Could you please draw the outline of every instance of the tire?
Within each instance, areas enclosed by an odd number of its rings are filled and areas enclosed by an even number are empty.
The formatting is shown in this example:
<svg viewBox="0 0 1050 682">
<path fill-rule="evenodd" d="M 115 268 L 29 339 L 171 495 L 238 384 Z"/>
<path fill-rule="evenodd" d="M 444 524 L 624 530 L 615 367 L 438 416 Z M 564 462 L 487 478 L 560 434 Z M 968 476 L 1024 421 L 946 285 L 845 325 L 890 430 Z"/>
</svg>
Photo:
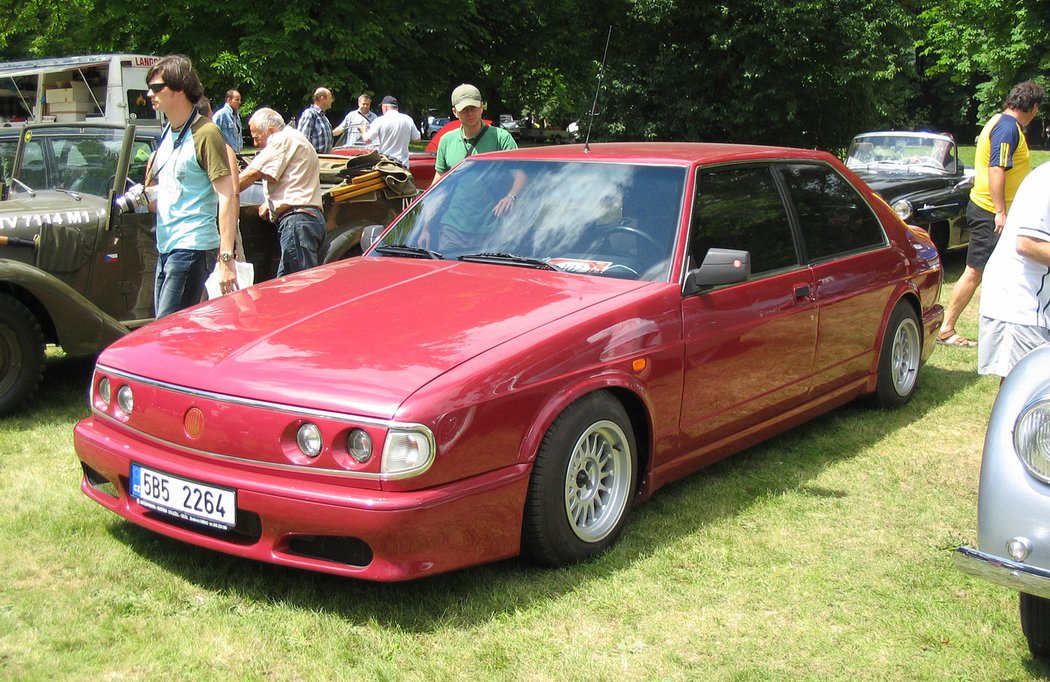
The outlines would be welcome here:
<svg viewBox="0 0 1050 682">
<path fill-rule="evenodd" d="M 637 464 L 635 436 L 631 423 L 622 405 L 608 392 L 599 392 L 583 398 L 569 406 L 553 423 L 544 437 L 534 463 L 524 510 L 522 537 L 522 554 L 528 560 L 543 565 L 557 567 L 592 558 L 616 542 L 628 518 L 635 487 Z"/>
<path fill-rule="evenodd" d="M 1046 661 L 1050 659 L 1050 600 L 1025 593 L 1019 593 L 1019 608 L 1022 631 L 1027 640 L 1029 649 L 1033 657 Z"/>
<path fill-rule="evenodd" d="M 949 243 L 950 229 L 947 223 L 940 223 L 929 228 L 929 233 L 934 244 L 939 254 L 942 258 L 947 254 Z"/>
<path fill-rule="evenodd" d="M 899 407 L 910 401 L 916 389 L 921 358 L 922 343 L 919 322 L 913 309 L 907 301 L 898 302 L 891 315 L 882 347 L 877 372 L 877 383 L 875 397 L 876 403 L 883 408 Z"/>
<path fill-rule="evenodd" d="M 5 295 L 0 295 L 0 415 L 7 414 L 25 402 L 38 388 L 43 375 L 45 341 L 40 325 L 29 309 L 17 300 Z"/>
</svg>

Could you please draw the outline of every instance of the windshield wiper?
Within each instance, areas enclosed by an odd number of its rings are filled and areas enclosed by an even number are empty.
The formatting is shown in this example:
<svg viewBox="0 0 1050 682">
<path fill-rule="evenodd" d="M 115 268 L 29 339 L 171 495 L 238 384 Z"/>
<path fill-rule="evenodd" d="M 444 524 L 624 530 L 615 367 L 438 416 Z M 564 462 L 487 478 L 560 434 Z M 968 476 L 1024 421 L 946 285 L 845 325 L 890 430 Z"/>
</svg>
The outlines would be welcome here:
<svg viewBox="0 0 1050 682">
<path fill-rule="evenodd" d="M 389 244 L 379 246 L 375 248 L 376 252 L 386 255 L 398 256 L 414 258 L 421 258 L 439 260 L 443 260 L 442 254 L 425 248 L 406 245 L 407 244 Z"/>
<path fill-rule="evenodd" d="M 559 269 L 540 259 L 499 252 L 482 252 L 482 253 L 459 255 L 458 259 L 462 261 L 501 264 L 508 264 L 519 265 L 538 269 L 553 270 Z"/>
<path fill-rule="evenodd" d="M 66 193 L 78 201 L 82 200 L 81 194 L 75 191 L 70 190 L 62 188 L 54 188 L 54 190 L 59 192 Z"/>
<path fill-rule="evenodd" d="M 36 196 L 35 191 L 30 187 L 20 180 L 13 177 L 9 179 L 14 183 L 22 187 L 21 188 L 29 194 L 31 198 Z"/>
</svg>

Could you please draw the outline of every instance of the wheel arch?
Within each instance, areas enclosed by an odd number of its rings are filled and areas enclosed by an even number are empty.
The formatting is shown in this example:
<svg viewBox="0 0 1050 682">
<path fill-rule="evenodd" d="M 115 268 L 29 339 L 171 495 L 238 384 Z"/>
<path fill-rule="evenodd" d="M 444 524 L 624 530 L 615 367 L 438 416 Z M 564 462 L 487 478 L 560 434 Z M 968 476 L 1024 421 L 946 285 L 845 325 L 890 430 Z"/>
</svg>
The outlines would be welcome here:
<svg viewBox="0 0 1050 682">
<path fill-rule="evenodd" d="M 0 281 L 0 295 L 6 295 L 21 303 L 33 314 L 41 328 L 48 343 L 58 343 L 58 337 L 54 322 L 51 315 L 47 309 L 31 291 L 15 283 L 6 281 Z"/>
<path fill-rule="evenodd" d="M 39 322 L 48 342 L 58 344 L 70 355 L 76 356 L 89 355 L 97 352 L 113 341 L 129 332 L 129 328 L 104 312 L 76 290 L 52 275 L 35 267 L 16 261 L 0 259 L 0 292 L 6 293 L 18 300 L 30 310 Z"/>
<path fill-rule="evenodd" d="M 899 304 L 906 303 L 915 315 L 920 329 L 919 340 L 921 353 L 924 348 L 926 340 L 922 332 L 923 318 L 920 296 L 913 284 L 909 282 L 895 296 L 890 299 L 890 303 L 885 307 L 873 355 L 872 365 L 869 372 L 869 378 L 867 392 L 872 394 L 876 389 L 879 366 L 884 346 L 887 341 L 887 333 L 890 320 L 894 311 Z"/>
<path fill-rule="evenodd" d="M 524 462 L 534 462 L 544 437 L 556 419 L 571 405 L 596 393 L 604 391 L 609 393 L 622 405 L 630 420 L 636 441 L 637 473 L 635 485 L 635 494 L 645 489 L 651 468 L 653 441 L 653 424 L 651 404 L 643 387 L 631 377 L 617 374 L 609 374 L 596 377 L 569 390 L 553 393 L 554 399 L 547 401 L 537 415 L 534 424 L 523 441 L 519 457 Z"/>
<path fill-rule="evenodd" d="M 890 298 L 882 314 L 882 321 L 879 325 L 879 336 L 877 340 L 878 344 L 875 349 L 875 358 L 871 366 L 871 375 L 874 379 L 870 386 L 874 388 L 875 384 L 874 377 L 879 368 L 879 358 L 882 354 L 882 347 L 886 342 L 886 330 L 889 325 L 889 319 L 901 302 L 905 302 L 911 308 L 911 312 L 916 314 L 916 319 L 919 320 L 920 332 L 922 325 L 922 303 L 919 298 L 919 292 L 910 283 L 895 296 Z M 919 337 L 920 346 L 926 342 L 921 333 Z"/>
</svg>

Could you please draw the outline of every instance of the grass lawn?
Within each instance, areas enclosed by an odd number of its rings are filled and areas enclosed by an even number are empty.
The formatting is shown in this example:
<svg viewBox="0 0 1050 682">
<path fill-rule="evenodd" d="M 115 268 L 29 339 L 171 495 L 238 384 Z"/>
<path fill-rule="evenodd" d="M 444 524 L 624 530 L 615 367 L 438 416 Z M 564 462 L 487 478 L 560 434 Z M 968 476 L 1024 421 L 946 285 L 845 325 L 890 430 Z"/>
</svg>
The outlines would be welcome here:
<svg viewBox="0 0 1050 682">
<path fill-rule="evenodd" d="M 958 148 L 960 159 L 967 168 L 974 168 L 975 146 L 971 145 L 959 145 Z M 1032 167 L 1036 167 L 1050 160 L 1050 150 L 1041 150 L 1030 149 Z"/>
<path fill-rule="evenodd" d="M 0 421 L 0 643 L 0 677 L 7 679 L 142 679 L 549 680 L 691 679 L 736 680 L 1041 680 L 1050 670 L 1030 658 L 1018 622 L 1016 593 L 958 574 L 950 563 L 956 545 L 974 542 L 977 486 L 983 434 L 998 382 L 975 374 L 976 350 L 938 348 L 921 375 L 920 389 L 909 407 L 886 413 L 853 404 L 664 489 L 635 512 L 619 545 L 594 562 L 561 570 L 540 570 L 514 560 L 406 584 L 371 584 L 255 563 L 183 545 L 139 529 L 86 499 L 78 490 L 80 471 L 72 448 L 71 426 L 87 413 L 84 388 L 91 364 L 51 357 L 44 393 L 21 414 Z M 976 337 L 975 304 L 959 324 L 959 332 Z M 962 253 L 948 257 L 948 282 L 962 271 Z"/>
</svg>

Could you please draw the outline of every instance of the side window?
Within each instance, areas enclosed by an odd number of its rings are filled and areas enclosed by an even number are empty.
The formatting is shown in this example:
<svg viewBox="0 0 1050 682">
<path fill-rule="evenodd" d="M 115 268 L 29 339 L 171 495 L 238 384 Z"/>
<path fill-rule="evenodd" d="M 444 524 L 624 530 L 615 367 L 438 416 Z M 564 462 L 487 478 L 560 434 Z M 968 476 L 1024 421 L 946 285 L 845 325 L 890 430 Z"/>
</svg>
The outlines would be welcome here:
<svg viewBox="0 0 1050 682">
<path fill-rule="evenodd" d="M 698 177 L 696 198 L 690 240 L 690 255 L 696 267 L 701 264 L 709 248 L 726 248 L 750 251 L 753 275 L 799 266 L 799 261 L 786 211 L 769 166 L 756 165 L 741 167 L 701 171 Z"/>
<path fill-rule="evenodd" d="M 134 183 L 143 183 L 145 179 L 146 166 L 152 150 L 151 145 L 147 141 L 135 139 L 133 146 L 128 174 L 129 180 Z"/>
<path fill-rule="evenodd" d="M 40 137 L 25 143 L 19 180 L 34 189 L 42 189 L 47 188 L 47 173 L 44 154 L 43 143 Z"/>
<path fill-rule="evenodd" d="M 797 163 L 778 166 L 796 208 L 807 258 L 810 262 L 824 260 L 831 257 L 866 250 L 884 245 L 886 238 L 881 225 L 867 203 L 852 185 L 830 167 L 819 163 Z"/>
</svg>

